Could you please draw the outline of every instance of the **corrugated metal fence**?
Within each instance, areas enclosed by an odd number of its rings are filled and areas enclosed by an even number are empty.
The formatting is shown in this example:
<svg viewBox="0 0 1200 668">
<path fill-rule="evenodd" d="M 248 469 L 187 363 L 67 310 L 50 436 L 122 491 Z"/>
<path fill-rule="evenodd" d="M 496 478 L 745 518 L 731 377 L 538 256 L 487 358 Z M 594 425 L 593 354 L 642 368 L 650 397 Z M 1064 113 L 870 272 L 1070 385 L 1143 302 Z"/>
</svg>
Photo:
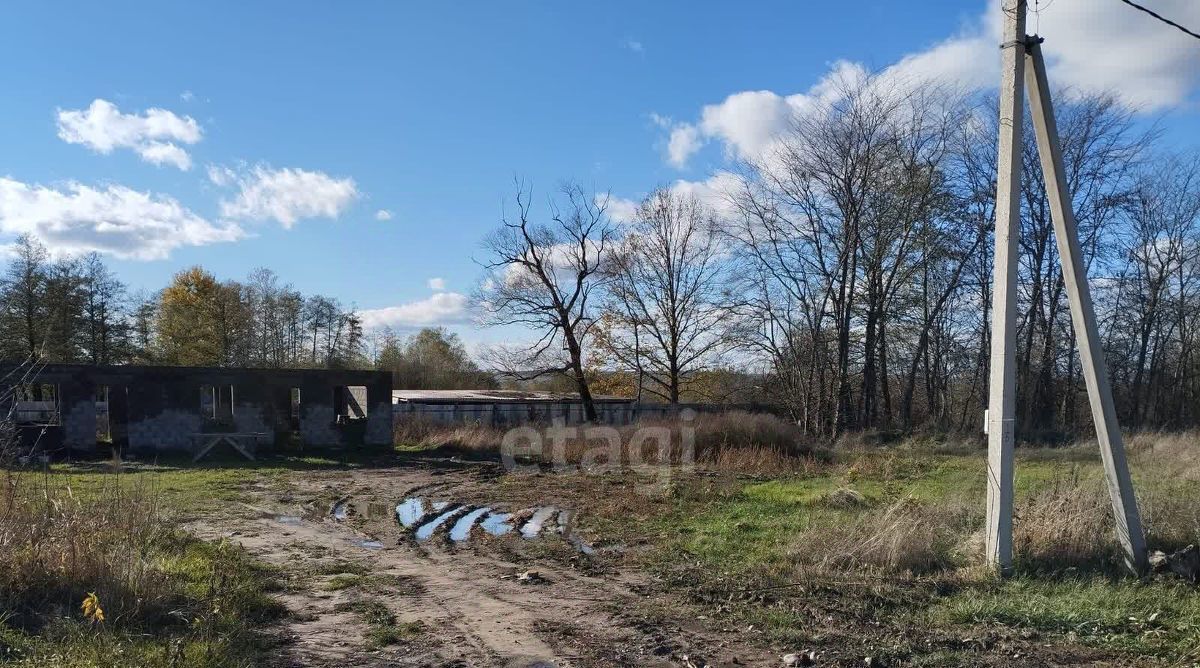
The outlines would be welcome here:
<svg viewBox="0 0 1200 668">
<path fill-rule="evenodd" d="M 520 401 L 476 402 L 402 402 L 393 404 L 393 421 L 419 420 L 442 424 L 475 424 L 496 427 L 508 427 L 526 424 L 548 424 L 559 422 L 569 425 L 584 423 L 582 403 L 577 401 Z M 751 412 L 772 412 L 768 407 L 760 405 L 741 405 L 692 403 L 675 405 L 626 402 L 600 401 L 595 404 L 598 423 L 619 426 L 627 425 L 639 420 L 671 418 L 686 410 L 698 413 L 712 413 L 733 410 L 743 410 Z"/>
</svg>

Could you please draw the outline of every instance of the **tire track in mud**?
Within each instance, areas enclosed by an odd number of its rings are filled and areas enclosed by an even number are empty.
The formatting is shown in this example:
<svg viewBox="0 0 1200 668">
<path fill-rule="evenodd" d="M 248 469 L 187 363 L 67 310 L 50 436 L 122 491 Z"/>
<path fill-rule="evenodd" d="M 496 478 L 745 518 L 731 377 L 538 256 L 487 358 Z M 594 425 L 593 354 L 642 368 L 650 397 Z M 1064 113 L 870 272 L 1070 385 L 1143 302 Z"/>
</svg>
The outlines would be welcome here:
<svg viewBox="0 0 1200 668">
<path fill-rule="evenodd" d="M 301 586 L 286 596 L 290 609 L 311 610 L 310 619 L 291 620 L 282 632 L 295 638 L 282 665 L 348 666 L 464 666 L 589 668 L 593 666 L 679 666 L 672 653 L 694 645 L 712 647 L 717 640 L 677 626 L 642 619 L 639 608 L 644 577 L 634 572 L 578 570 L 538 549 L 538 541 L 570 541 L 576 513 L 555 496 L 553 504 L 526 506 L 495 502 L 492 480 L 478 480 L 460 473 L 431 478 L 429 471 L 374 469 L 288 479 L 287 490 L 272 503 L 269 489 L 257 490 L 250 500 L 255 513 L 210 514 L 196 532 L 238 541 L 255 557 L 295 574 Z M 361 621 L 336 611 L 337 604 L 359 594 L 383 601 L 400 622 L 422 621 L 426 630 L 415 640 L 379 651 L 368 650 L 359 640 L 366 628 Z M 326 593 L 312 575 L 340 561 L 367 567 L 371 575 L 391 576 L 414 585 L 401 594 L 368 585 L 357 591 Z M 456 504 L 456 514 L 439 525 L 426 540 L 417 541 L 413 531 L 437 515 L 428 507 L 412 528 L 404 528 L 395 514 L 396 504 L 415 495 L 446 503 L 440 514 Z M 505 536 L 490 536 L 481 526 L 491 513 L 505 515 L 512 528 Z M 295 499 L 325 499 L 316 516 L 308 512 L 296 523 Z M 522 538 L 520 530 L 544 508 L 539 540 Z M 465 541 L 453 541 L 450 536 L 458 522 L 478 511 Z M 542 576 L 522 583 L 515 575 L 533 568 Z M 574 546 L 585 564 L 591 555 Z"/>
</svg>

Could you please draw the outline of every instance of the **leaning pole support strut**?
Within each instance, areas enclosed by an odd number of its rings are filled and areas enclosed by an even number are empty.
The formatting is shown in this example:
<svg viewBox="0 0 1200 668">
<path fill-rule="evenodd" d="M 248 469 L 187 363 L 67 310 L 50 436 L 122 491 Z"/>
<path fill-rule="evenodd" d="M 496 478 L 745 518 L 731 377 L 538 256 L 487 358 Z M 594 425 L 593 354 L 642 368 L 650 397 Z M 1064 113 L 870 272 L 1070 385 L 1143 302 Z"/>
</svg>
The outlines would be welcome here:
<svg viewBox="0 0 1200 668">
<path fill-rule="evenodd" d="M 1117 536 L 1123 550 L 1127 567 L 1137 574 L 1143 573 L 1147 565 L 1146 544 L 1122 437 L 1118 423 L 1086 273 L 1080 248 L 1077 226 L 1069 196 L 1059 139 L 1039 37 L 1027 38 L 1025 75 L 1030 94 L 1031 112 L 1062 270 L 1097 438 L 1100 448 L 1115 520 Z"/>
</svg>

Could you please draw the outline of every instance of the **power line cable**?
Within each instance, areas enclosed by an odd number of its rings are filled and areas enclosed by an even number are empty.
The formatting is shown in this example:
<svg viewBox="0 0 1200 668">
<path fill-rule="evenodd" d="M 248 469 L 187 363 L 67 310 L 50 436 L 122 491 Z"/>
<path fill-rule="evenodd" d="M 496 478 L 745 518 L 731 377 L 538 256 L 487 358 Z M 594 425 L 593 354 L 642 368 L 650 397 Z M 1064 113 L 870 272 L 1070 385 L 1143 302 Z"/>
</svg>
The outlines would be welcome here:
<svg viewBox="0 0 1200 668">
<path fill-rule="evenodd" d="M 1166 24 L 1176 28 L 1194 38 L 1200 39 L 1200 33 L 1195 32 L 1178 23 L 1166 18 L 1154 11 L 1131 0 L 1120 0 L 1130 6 L 1149 15 Z"/>
</svg>

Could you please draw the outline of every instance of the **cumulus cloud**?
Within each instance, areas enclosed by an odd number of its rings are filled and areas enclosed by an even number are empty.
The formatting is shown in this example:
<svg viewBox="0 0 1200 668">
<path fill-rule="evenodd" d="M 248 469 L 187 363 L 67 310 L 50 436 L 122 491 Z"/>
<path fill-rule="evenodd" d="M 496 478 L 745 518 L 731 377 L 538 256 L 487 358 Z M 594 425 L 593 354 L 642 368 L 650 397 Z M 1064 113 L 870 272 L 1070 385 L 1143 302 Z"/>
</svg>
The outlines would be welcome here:
<svg viewBox="0 0 1200 668">
<path fill-rule="evenodd" d="M 191 145 L 200 141 L 202 134 L 201 126 L 190 116 L 179 116 L 167 109 L 151 108 L 141 113 L 124 114 L 113 103 L 97 98 L 85 109 L 71 110 L 57 109 L 57 128 L 59 138 L 68 143 L 82 145 L 102 154 L 108 154 L 117 149 L 131 149 L 144 160 L 155 165 L 170 165 L 186 171 L 192 166 L 190 156 L 179 144 Z"/>
<path fill-rule="evenodd" d="M 622 224 L 631 222 L 636 218 L 638 207 L 638 202 L 634 200 L 614 196 L 602 197 L 596 197 L 596 206 L 605 205 L 607 214 L 614 222 Z"/>
<path fill-rule="evenodd" d="M 393 219 L 393 215 L 390 210 L 382 209 L 378 209 L 374 215 L 375 219 L 378 221 L 387 221 Z"/>
<path fill-rule="evenodd" d="M 1052 84 L 1086 92 L 1111 92 L 1142 111 L 1155 111 L 1184 104 L 1193 96 L 1200 79 L 1200 51 L 1190 38 L 1118 2 L 1100 6 L 1091 0 L 1056 0 L 1036 18 L 1031 14 L 1029 28 L 1047 37 L 1043 50 L 1047 59 Z M 696 122 L 679 122 L 653 114 L 653 121 L 668 132 L 666 162 L 680 168 L 708 142 L 718 142 L 729 159 L 759 158 L 792 118 L 816 102 L 836 94 L 837 81 L 868 74 L 865 66 L 841 59 L 809 89 L 789 95 L 763 89 L 731 93 L 724 100 L 701 107 Z M 981 13 L 957 34 L 905 56 L 879 73 L 881 80 L 900 89 L 923 82 L 936 82 L 974 91 L 990 88 L 998 82 L 1002 15 L 998 0 L 981 2 Z M 1155 9 L 1186 24 L 1200 25 L 1200 4 L 1192 0 L 1161 0 Z"/>
<path fill-rule="evenodd" d="M 1183 104 L 1191 97 L 1200 81 L 1200 52 L 1194 39 L 1120 3 L 1098 4 L 1089 0 L 1056 0 L 1036 21 L 1038 31 L 1048 39 L 1042 47 L 1049 61 L 1051 81 L 1065 83 L 1087 91 L 1112 90 L 1132 104 L 1146 110 L 1158 110 Z M 1153 4 L 1156 11 L 1183 24 L 1194 27 L 1200 24 L 1200 4 L 1192 0 L 1156 0 Z M 999 35 L 999 17 L 995 16 L 993 32 Z M 1034 30 L 1035 20 L 1030 16 L 1030 31 Z"/>
<path fill-rule="evenodd" d="M 743 185 L 742 177 L 728 171 L 718 171 L 710 177 L 702 181 L 677 180 L 672 186 L 675 191 L 689 196 L 693 196 L 719 217 L 730 217 L 736 213 L 735 197 Z"/>
<path fill-rule="evenodd" d="M 683 168 L 691 157 L 702 147 L 703 143 L 699 128 L 692 124 L 686 123 L 681 123 L 672 128 L 667 144 L 667 160 L 669 164 L 678 168 Z"/>
<path fill-rule="evenodd" d="M 0 176 L 0 233 L 8 235 L 32 234 L 57 254 L 71 255 L 95 251 L 124 259 L 148 260 L 165 259 L 174 248 L 234 241 L 245 236 L 244 232 L 234 223 L 212 223 L 189 210 L 172 197 L 136 191 L 120 185 L 94 187 L 71 181 L 60 188 L 29 184 Z"/>
<path fill-rule="evenodd" d="M 365 327 L 374 328 L 386 326 L 396 328 L 433 326 L 438 325 L 461 324 L 469 321 L 468 306 L 469 300 L 466 295 L 454 292 L 438 292 L 427 298 L 395 306 L 365 310 L 359 313 Z"/>
<path fill-rule="evenodd" d="M 275 169 L 264 164 L 240 171 L 220 166 L 209 167 L 208 174 L 210 181 L 221 187 L 237 186 L 240 190 L 234 198 L 221 200 L 220 207 L 222 216 L 236 220 L 274 220 L 288 230 L 300 219 L 321 217 L 336 218 L 360 195 L 353 179 L 332 177 L 322 172 L 291 168 Z"/>
<path fill-rule="evenodd" d="M 445 279 L 438 277 L 428 279 L 428 287 L 433 290 L 438 291 L 445 291 Z"/>
</svg>

